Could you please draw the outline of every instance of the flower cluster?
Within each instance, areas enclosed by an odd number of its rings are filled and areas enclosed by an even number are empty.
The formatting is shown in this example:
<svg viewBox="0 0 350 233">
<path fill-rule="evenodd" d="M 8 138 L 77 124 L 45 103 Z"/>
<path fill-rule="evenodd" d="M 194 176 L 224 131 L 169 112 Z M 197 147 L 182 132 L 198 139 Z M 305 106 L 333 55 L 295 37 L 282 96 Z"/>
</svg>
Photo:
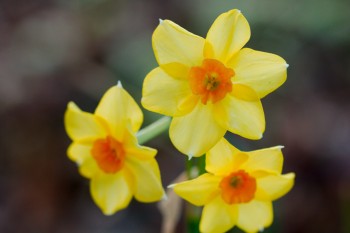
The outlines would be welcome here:
<svg viewBox="0 0 350 233">
<path fill-rule="evenodd" d="M 248 22 L 239 10 L 231 10 L 219 16 L 211 26 L 205 39 L 193 34 L 169 20 L 161 20 L 152 37 L 153 49 L 159 66 L 150 72 L 144 80 L 142 95 L 142 105 L 148 110 L 172 117 L 169 132 L 170 138 L 175 147 L 190 158 L 204 156 L 206 160 L 205 173 L 194 179 L 171 185 L 175 192 L 184 199 L 196 206 L 204 206 L 200 224 L 200 232 L 224 232 L 236 225 L 246 232 L 256 232 L 272 224 L 273 218 L 272 202 L 284 195 L 291 189 L 294 183 L 294 172 L 282 175 L 283 157 L 280 146 L 247 152 L 240 151 L 225 139 L 224 135 L 228 131 L 249 139 L 260 139 L 265 129 L 265 119 L 261 99 L 282 85 L 286 79 L 287 63 L 279 56 L 247 48 L 243 48 L 250 38 L 250 28 Z M 65 116 L 65 126 L 72 143 L 68 149 L 68 157 L 78 164 L 80 173 L 91 181 L 90 186 L 93 199 L 107 216 L 128 206 L 133 196 L 140 202 L 152 202 L 160 200 L 164 195 L 158 166 L 155 157 L 157 150 L 139 145 L 136 135 L 142 123 L 143 117 L 141 110 L 129 94 L 118 84 L 107 91 L 93 114 L 81 111 L 73 102 L 69 103 Z"/>
<path fill-rule="evenodd" d="M 166 20 L 162 21 L 156 29 L 152 38 L 154 52 L 159 66 L 150 72 L 144 80 L 142 104 L 146 109 L 173 117 L 169 133 L 174 146 L 180 151 L 189 156 L 200 156 L 204 154 L 211 148 L 223 137 L 227 130 L 250 139 L 260 139 L 265 129 L 265 121 L 264 114 L 260 99 L 279 87 L 286 79 L 286 62 L 279 56 L 242 47 L 246 44 L 250 37 L 250 30 L 248 22 L 239 10 L 232 10 L 219 16 L 212 25 L 205 39 L 190 33 L 173 22 Z"/>
</svg>

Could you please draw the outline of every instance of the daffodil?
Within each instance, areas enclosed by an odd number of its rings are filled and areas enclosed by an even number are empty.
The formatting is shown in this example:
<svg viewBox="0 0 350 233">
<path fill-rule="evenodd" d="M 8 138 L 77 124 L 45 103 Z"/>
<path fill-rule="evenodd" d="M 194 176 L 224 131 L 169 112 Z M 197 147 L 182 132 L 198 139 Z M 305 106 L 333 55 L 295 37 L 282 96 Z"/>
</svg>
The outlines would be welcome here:
<svg viewBox="0 0 350 233">
<path fill-rule="evenodd" d="M 109 215 L 128 206 L 133 196 L 140 202 L 152 202 L 160 200 L 164 196 L 164 191 L 162 187 L 158 165 L 154 157 L 157 151 L 154 149 L 138 145 L 136 134 L 142 124 L 143 118 L 142 111 L 130 95 L 119 85 L 111 88 L 105 93 L 93 114 L 81 110 L 72 102 L 69 103 L 65 114 L 65 127 L 69 136 L 73 141 L 68 150 L 68 157 L 78 164 L 81 175 L 90 179 L 90 189 L 92 197 L 95 202 L 100 208 L 104 214 Z"/>
<path fill-rule="evenodd" d="M 210 232 L 214 233 L 225 232 L 236 225 L 243 230 L 247 232 L 256 232 L 270 226 L 273 220 L 273 211 L 272 202 L 284 195 L 291 189 L 294 183 L 295 173 L 281 174 L 283 163 L 282 147 L 278 146 L 255 151 L 245 152 L 239 150 L 230 144 L 225 139 L 221 139 L 206 155 L 206 173 L 192 180 L 172 185 L 176 193 L 183 198 L 194 205 L 199 206 L 204 206 L 200 222 L 200 231 L 208 233 Z"/>
<path fill-rule="evenodd" d="M 219 16 L 209 30 L 205 39 L 189 32 L 173 22 L 168 20 L 161 20 L 159 25 L 154 32 L 152 40 L 154 53 L 159 66 L 150 72 L 144 79 L 142 104 L 146 109 L 173 117 L 170 127 L 170 138 L 177 149 L 190 156 L 201 156 L 218 142 L 227 131 L 237 134 L 250 139 L 260 139 L 265 129 L 265 121 L 263 109 L 260 99 L 282 85 L 286 79 L 286 71 L 287 65 L 283 58 L 273 54 L 262 52 L 243 47 L 250 38 L 250 28 L 248 22 L 239 10 L 232 10 Z"/>
</svg>

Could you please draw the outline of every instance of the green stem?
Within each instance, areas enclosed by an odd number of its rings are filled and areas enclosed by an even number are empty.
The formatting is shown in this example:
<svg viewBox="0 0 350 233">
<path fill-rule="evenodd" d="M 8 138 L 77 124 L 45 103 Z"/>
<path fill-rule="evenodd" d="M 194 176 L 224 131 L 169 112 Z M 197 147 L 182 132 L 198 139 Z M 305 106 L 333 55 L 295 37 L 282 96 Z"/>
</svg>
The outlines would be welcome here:
<svg viewBox="0 0 350 233">
<path fill-rule="evenodd" d="M 206 156 L 204 155 L 203 155 L 199 157 L 196 157 L 186 160 L 186 171 L 188 179 L 192 179 L 197 177 L 205 173 L 205 160 Z"/>
<path fill-rule="evenodd" d="M 201 212 L 202 208 L 193 205 L 187 202 L 185 214 L 186 213 L 187 232 L 192 233 L 199 233 L 199 227 Z M 189 180 L 193 179 L 205 173 L 205 159 L 206 157 L 207 156 L 203 155 L 199 157 L 191 158 L 192 159 L 186 161 L 186 172 Z"/>
<path fill-rule="evenodd" d="M 140 130 L 137 134 L 138 143 L 141 145 L 156 137 L 157 136 L 168 129 L 170 124 L 171 118 L 169 117 L 163 117 L 153 123 Z"/>
<path fill-rule="evenodd" d="M 201 175 L 205 173 L 206 172 L 205 169 L 206 159 L 206 155 L 204 155 L 198 158 L 198 163 L 197 167 L 198 165 L 198 170 L 199 174 L 197 175 Z"/>
<path fill-rule="evenodd" d="M 193 163 L 193 159 L 187 159 L 186 162 L 186 174 L 188 179 L 191 179 L 195 177 L 192 177 L 192 171 Z"/>
</svg>

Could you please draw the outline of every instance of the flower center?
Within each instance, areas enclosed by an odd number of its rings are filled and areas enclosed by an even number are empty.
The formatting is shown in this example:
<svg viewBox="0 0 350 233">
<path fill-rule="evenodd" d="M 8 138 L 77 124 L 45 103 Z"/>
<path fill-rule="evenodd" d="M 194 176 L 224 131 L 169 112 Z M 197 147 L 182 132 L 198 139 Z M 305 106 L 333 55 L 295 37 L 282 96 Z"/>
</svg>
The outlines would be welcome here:
<svg viewBox="0 0 350 233">
<path fill-rule="evenodd" d="M 204 59 L 201 66 L 197 66 L 191 67 L 189 74 L 189 83 L 193 94 L 200 96 L 203 104 L 206 104 L 209 99 L 214 103 L 224 98 L 228 92 L 232 92 L 232 85 L 231 78 L 236 74 L 233 70 L 224 66 L 220 61 L 213 59 Z"/>
<path fill-rule="evenodd" d="M 125 153 L 122 144 L 116 140 L 111 136 L 108 136 L 104 139 L 96 139 L 91 150 L 92 157 L 95 159 L 100 169 L 101 169 L 106 173 L 115 173 L 122 169 L 124 163 L 125 157 Z"/>
<path fill-rule="evenodd" d="M 254 196 L 256 189 L 256 180 L 243 170 L 239 170 L 239 171 L 231 173 L 231 174 L 223 178 L 220 183 L 221 193 L 221 195 L 224 201 L 229 204 L 246 203 L 250 201 L 254 198 Z"/>
</svg>

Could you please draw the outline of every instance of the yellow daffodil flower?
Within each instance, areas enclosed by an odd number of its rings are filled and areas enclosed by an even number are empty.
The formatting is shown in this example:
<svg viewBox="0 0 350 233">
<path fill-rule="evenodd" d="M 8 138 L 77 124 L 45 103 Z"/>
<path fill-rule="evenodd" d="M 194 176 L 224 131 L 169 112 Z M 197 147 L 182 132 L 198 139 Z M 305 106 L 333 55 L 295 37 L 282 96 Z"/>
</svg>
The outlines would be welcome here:
<svg viewBox="0 0 350 233">
<path fill-rule="evenodd" d="M 247 232 L 257 232 L 271 225 L 273 218 L 273 213 L 272 202 L 284 195 L 291 189 L 294 183 L 295 173 L 281 174 L 283 163 L 283 157 L 280 146 L 248 152 L 242 152 L 230 144 L 225 139 L 221 139 L 206 155 L 206 169 L 208 173 L 202 175 L 195 179 L 176 184 L 169 186 L 174 188 L 175 193 L 194 205 L 199 206 L 204 206 L 200 223 L 200 231 L 208 233 L 210 232 L 214 233 L 225 232 L 236 225 L 243 230 Z"/>
<path fill-rule="evenodd" d="M 212 25 L 205 39 L 191 33 L 169 20 L 161 20 L 159 25 L 154 32 L 152 40 L 154 53 L 159 66 L 150 72 L 145 79 L 143 86 L 143 94 L 142 103 L 145 108 L 152 111 L 173 117 L 170 127 L 170 138 L 177 149 L 190 156 L 201 156 L 218 142 L 224 135 L 227 130 L 234 133 L 250 139 L 260 139 L 265 129 L 265 121 L 263 109 L 259 100 L 283 84 L 286 79 L 286 62 L 279 56 L 242 47 L 246 44 L 250 37 L 250 28 L 248 22 L 239 10 L 232 10 L 219 16 Z"/>
<path fill-rule="evenodd" d="M 154 157 L 157 151 L 154 149 L 138 145 L 137 139 L 135 135 L 142 123 L 143 119 L 142 111 L 130 95 L 119 85 L 109 89 L 102 98 L 96 109 L 94 114 L 82 111 L 72 102 L 69 103 L 65 115 L 65 127 L 69 136 L 73 141 L 68 150 L 68 157 L 78 164 L 81 175 L 90 179 L 90 189 L 92 197 L 95 202 L 100 208 L 104 214 L 111 215 L 117 211 L 127 207 L 133 196 L 140 202 L 152 202 L 160 200 L 164 196 L 164 191 L 162 187 L 158 165 Z"/>
</svg>

